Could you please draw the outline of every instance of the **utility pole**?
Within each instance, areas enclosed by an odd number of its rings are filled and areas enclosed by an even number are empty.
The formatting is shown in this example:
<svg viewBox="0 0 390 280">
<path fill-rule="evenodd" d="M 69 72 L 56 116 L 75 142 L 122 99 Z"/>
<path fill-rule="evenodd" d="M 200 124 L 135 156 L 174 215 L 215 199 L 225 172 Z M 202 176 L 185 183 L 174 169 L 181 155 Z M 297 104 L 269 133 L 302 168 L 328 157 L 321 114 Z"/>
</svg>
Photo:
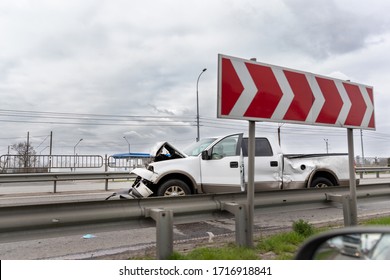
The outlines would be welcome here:
<svg viewBox="0 0 390 280">
<path fill-rule="evenodd" d="M 49 154 L 49 164 L 48 171 L 51 172 L 52 160 L 52 150 L 53 142 L 52 144 L 53 138 L 53 133 L 51 130 L 50 135 Z"/>
<path fill-rule="evenodd" d="M 366 165 L 365 164 L 364 148 L 363 141 L 363 132 L 361 128 L 360 130 L 361 142 L 362 158 L 362 166 Z"/>
<path fill-rule="evenodd" d="M 28 157 L 29 153 L 29 132 L 27 132 L 27 136 L 26 149 L 25 162 L 25 166 L 23 167 L 28 168 L 29 156 Z"/>
<path fill-rule="evenodd" d="M 329 148 L 328 139 L 324 139 L 324 140 L 326 144 L 326 152 L 328 155 L 329 152 Z"/>
<path fill-rule="evenodd" d="M 284 124 L 279 124 L 278 128 L 277 132 L 278 130 L 278 143 L 281 148 L 281 126 Z"/>
</svg>

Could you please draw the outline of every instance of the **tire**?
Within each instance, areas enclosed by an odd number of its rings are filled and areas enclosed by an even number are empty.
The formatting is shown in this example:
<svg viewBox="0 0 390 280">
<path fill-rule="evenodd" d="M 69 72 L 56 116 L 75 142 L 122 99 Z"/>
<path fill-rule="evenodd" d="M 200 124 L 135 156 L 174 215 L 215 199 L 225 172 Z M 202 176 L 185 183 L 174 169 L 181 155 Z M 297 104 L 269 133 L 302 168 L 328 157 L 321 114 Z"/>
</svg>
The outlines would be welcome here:
<svg viewBox="0 0 390 280">
<path fill-rule="evenodd" d="M 183 196 L 191 194 L 191 191 L 189 187 L 184 181 L 177 179 L 171 179 L 165 182 L 158 188 L 157 193 L 158 196 Z"/>
<path fill-rule="evenodd" d="M 329 179 L 322 177 L 317 177 L 319 178 L 315 178 L 311 183 L 310 188 L 325 188 L 331 186 L 333 186 L 333 184 Z"/>
</svg>

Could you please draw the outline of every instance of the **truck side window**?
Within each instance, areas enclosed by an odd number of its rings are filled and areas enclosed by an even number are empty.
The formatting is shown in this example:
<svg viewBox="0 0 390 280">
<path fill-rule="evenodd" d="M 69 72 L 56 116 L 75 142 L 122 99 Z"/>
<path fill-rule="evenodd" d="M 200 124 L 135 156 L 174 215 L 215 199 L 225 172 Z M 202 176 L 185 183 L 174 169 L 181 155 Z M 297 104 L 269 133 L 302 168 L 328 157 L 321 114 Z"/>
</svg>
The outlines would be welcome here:
<svg viewBox="0 0 390 280">
<path fill-rule="evenodd" d="M 267 138 L 256 138 L 255 149 L 255 156 L 260 156 L 258 157 L 265 156 L 273 156 L 273 153 L 272 148 Z M 246 157 L 248 156 L 248 138 L 244 138 L 242 142 L 243 156 Z"/>
<path fill-rule="evenodd" d="M 237 154 L 237 148 L 238 136 L 236 135 L 224 139 L 222 140 L 213 147 L 212 152 L 212 159 L 220 159 L 227 156 L 236 156 Z"/>
</svg>

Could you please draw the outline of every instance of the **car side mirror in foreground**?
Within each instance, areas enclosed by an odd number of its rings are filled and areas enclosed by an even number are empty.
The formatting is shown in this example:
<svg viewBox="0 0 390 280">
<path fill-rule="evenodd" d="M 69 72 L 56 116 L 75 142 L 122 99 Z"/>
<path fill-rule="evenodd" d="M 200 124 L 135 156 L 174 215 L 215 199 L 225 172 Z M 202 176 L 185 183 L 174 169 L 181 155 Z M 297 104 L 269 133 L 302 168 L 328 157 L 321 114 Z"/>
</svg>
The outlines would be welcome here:
<svg viewBox="0 0 390 280">
<path fill-rule="evenodd" d="M 311 238 L 301 246 L 297 253 L 295 259 L 300 260 L 390 260 L 390 227 L 348 227 L 346 228 L 332 230 L 318 235 Z"/>
</svg>

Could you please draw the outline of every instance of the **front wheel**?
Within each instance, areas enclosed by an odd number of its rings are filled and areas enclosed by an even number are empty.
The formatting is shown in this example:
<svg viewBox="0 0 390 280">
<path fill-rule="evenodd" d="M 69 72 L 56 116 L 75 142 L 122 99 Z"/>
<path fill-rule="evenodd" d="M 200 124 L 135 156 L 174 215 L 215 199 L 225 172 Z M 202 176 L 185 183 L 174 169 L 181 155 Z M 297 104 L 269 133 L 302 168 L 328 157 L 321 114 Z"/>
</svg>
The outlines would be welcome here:
<svg viewBox="0 0 390 280">
<path fill-rule="evenodd" d="M 191 191 L 187 184 L 184 181 L 176 179 L 172 179 L 165 182 L 158 188 L 157 193 L 158 196 L 183 196 L 191 194 Z"/>
<path fill-rule="evenodd" d="M 317 177 L 319 178 L 315 178 L 311 183 L 310 187 L 313 188 L 325 188 L 331 186 L 333 186 L 333 184 L 329 179 L 321 177 Z"/>
</svg>

